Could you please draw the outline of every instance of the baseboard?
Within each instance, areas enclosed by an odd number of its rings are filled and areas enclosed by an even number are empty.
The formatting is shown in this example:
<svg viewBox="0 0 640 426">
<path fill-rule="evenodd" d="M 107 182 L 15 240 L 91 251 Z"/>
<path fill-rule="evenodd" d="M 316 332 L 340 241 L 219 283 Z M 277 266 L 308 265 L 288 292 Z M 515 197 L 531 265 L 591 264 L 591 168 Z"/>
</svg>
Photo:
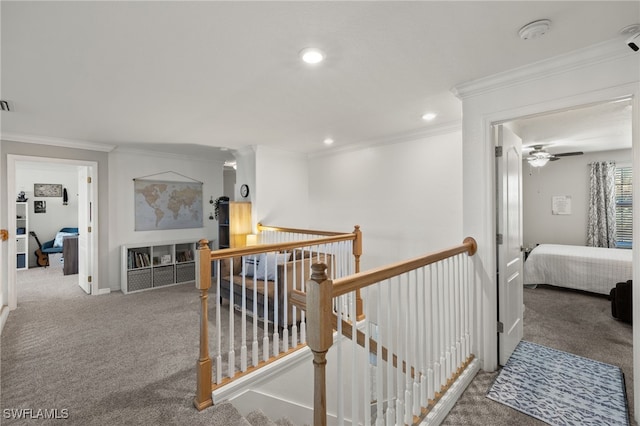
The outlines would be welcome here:
<svg viewBox="0 0 640 426">
<path fill-rule="evenodd" d="M 110 294 L 111 290 L 110 288 L 101 288 L 103 289 L 98 289 L 97 294 L 98 295 L 103 295 Z"/>
<path fill-rule="evenodd" d="M 2 333 L 2 331 L 7 320 L 10 311 L 8 306 L 7 305 L 3 305 L 0 309 L 0 336 Z"/>
<path fill-rule="evenodd" d="M 421 425 L 437 425 L 441 424 L 450 411 L 454 406 L 465 390 L 475 377 L 480 368 L 480 362 L 476 357 L 443 396 L 420 424 Z"/>
</svg>

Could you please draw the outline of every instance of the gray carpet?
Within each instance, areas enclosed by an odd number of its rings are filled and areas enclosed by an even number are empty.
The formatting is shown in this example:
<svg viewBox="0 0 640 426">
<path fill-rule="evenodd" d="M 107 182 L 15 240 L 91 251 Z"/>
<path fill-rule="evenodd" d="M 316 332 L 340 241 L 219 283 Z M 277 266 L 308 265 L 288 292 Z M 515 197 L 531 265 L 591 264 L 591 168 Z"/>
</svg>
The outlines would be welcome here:
<svg viewBox="0 0 640 426">
<path fill-rule="evenodd" d="M 538 285 L 537 289 L 525 289 L 524 294 L 525 311 L 524 320 L 524 340 L 536 343 L 596 360 L 619 366 L 624 374 L 631 419 L 633 419 L 633 410 L 632 327 L 611 317 L 609 300 L 604 297 Z M 480 372 L 465 392 L 442 425 L 464 425 L 487 424 L 498 426 L 520 425 L 525 426 L 546 424 L 506 406 L 488 399 L 485 395 L 498 373 Z M 486 419 L 479 423 L 478 419 Z"/>
<path fill-rule="evenodd" d="M 69 420 L 48 421 L 44 420 L 18 421 L 2 418 L 3 424 L 132 425 L 271 425 L 257 411 L 243 419 L 231 405 L 225 403 L 198 413 L 192 406 L 195 383 L 195 365 L 198 353 L 199 298 L 192 285 L 183 285 L 128 295 L 118 293 L 95 297 L 85 295 L 75 283 L 75 276 L 63 277 L 60 271 L 40 268 L 19 273 L 19 308 L 12 312 L 1 337 L 1 409 L 68 409 Z M 590 358 L 620 366 L 627 380 L 628 399 L 632 402 L 632 327 L 611 318 L 609 301 L 604 298 L 540 287 L 534 290 L 525 290 L 525 339 L 534 342 Z M 543 423 L 484 397 L 496 374 L 480 372 L 445 421 L 444 425 L 538 425 Z M 288 425 L 287 419 L 279 419 L 275 424 Z M 246 419 L 259 420 L 264 423 L 251 423 Z"/>
<path fill-rule="evenodd" d="M 67 420 L 17 420 L 2 418 L 3 424 L 47 424 L 58 423 L 84 425 L 272 425 L 262 420 L 257 412 L 253 417 L 256 423 L 246 421 L 230 404 L 224 404 L 199 412 L 192 405 L 195 388 L 195 366 L 198 355 L 199 295 L 192 285 L 182 285 L 127 295 L 117 292 L 103 296 L 86 296 L 76 283 L 76 276 L 63 276 L 61 270 L 39 268 L 19 273 L 18 309 L 11 313 L 1 336 L 1 409 L 59 410 L 68 412 Z M 289 424 L 283 418 L 278 424 Z"/>
</svg>

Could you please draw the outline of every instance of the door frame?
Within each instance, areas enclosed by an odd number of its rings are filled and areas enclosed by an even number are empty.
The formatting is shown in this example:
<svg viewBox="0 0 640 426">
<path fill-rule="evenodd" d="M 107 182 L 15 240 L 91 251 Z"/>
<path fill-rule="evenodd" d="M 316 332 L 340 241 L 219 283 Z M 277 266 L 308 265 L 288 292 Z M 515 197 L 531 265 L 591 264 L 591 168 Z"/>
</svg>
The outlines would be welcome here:
<svg viewBox="0 0 640 426">
<path fill-rule="evenodd" d="M 93 296 L 99 294 L 98 249 L 98 241 L 99 237 L 98 228 L 98 184 L 97 180 L 98 172 L 98 163 L 95 161 L 32 156 L 11 154 L 7 154 L 7 197 L 6 201 L 8 218 L 15 217 L 16 181 L 16 165 L 20 162 L 32 162 L 53 163 L 72 166 L 86 166 L 92 179 L 92 185 L 94 185 L 92 204 L 92 217 L 94 237 L 92 239 L 92 254 L 88 260 L 92 272 L 91 293 Z M 16 256 L 16 247 L 15 242 L 10 237 L 7 253 L 8 263 L 8 290 L 7 299 L 9 310 L 14 310 L 17 306 L 17 288 L 16 284 L 17 276 L 16 264 L 10 260 Z"/>
<path fill-rule="evenodd" d="M 492 126 L 527 117 L 550 113 L 628 98 L 632 100 L 632 166 L 634 170 L 640 170 L 640 84 L 631 83 L 599 90 L 565 98 L 554 99 L 549 101 L 517 108 L 484 116 L 483 122 L 485 146 L 493 151 L 494 141 Z M 494 275 L 493 280 L 496 290 L 491 295 L 489 302 L 482 311 L 483 334 L 485 338 L 480 351 L 485 354 L 486 369 L 497 365 L 498 354 L 497 335 L 497 279 Z M 493 216 L 491 220 L 493 237 L 491 247 L 492 253 L 496 253 L 495 225 L 497 218 L 497 188 L 495 184 L 497 176 L 494 157 L 489 159 L 492 185 Z M 640 326 L 633 329 L 633 361 L 634 371 L 640 370 Z M 640 173 L 633 173 L 633 195 L 634 199 L 640 200 Z M 635 292 L 633 296 L 633 315 L 640 318 L 640 292 Z M 633 241 L 640 241 L 640 220 L 634 220 L 633 227 Z M 636 379 L 633 383 L 636 407 L 640 401 L 640 379 Z M 633 265 L 640 265 L 640 250 L 633 250 Z M 633 280 L 640 283 L 640 268 L 633 268 Z M 498 258 L 493 260 L 497 271 Z M 638 209 L 634 215 L 634 219 L 640 217 L 637 213 Z"/>
</svg>

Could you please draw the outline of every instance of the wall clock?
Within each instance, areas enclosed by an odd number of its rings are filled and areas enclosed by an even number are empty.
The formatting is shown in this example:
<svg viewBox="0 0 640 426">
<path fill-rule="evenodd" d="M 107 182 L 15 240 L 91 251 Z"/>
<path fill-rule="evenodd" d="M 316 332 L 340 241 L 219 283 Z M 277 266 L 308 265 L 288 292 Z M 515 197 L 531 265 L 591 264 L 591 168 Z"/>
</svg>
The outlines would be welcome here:
<svg viewBox="0 0 640 426">
<path fill-rule="evenodd" d="M 240 195 L 244 198 L 248 197 L 249 193 L 249 187 L 247 184 L 243 184 L 240 189 Z"/>
</svg>

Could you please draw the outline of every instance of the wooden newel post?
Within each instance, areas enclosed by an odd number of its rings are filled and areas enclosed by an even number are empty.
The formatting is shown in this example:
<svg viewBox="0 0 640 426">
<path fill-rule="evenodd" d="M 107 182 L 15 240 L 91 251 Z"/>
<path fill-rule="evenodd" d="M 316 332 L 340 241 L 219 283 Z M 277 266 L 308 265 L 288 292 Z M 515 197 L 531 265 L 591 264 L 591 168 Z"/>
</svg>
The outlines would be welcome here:
<svg viewBox="0 0 640 426">
<path fill-rule="evenodd" d="M 314 426 L 325 426 L 327 422 L 326 409 L 326 355 L 333 342 L 333 327 L 330 319 L 332 314 L 332 281 L 327 278 L 326 272 L 327 264 L 317 263 L 311 266 L 312 272 L 310 279 L 306 284 L 307 328 L 307 343 L 313 353 L 314 375 Z"/>
<path fill-rule="evenodd" d="M 197 364 L 197 386 L 196 395 L 194 399 L 194 405 L 198 410 L 202 410 L 213 405 L 212 396 L 212 362 L 209 355 L 208 332 L 208 292 L 211 285 L 211 252 L 206 239 L 201 239 L 199 242 L 198 252 L 196 258 L 196 288 L 200 290 L 201 309 L 200 316 L 200 339 L 199 358 Z"/>
<path fill-rule="evenodd" d="M 356 237 L 353 244 L 353 253 L 355 260 L 355 273 L 360 272 L 360 257 L 362 254 L 362 233 L 359 225 L 355 225 L 353 233 L 354 233 Z M 361 295 L 360 288 L 356 292 L 356 319 L 359 321 L 364 319 L 366 317 L 364 315 L 363 302 Z"/>
</svg>

